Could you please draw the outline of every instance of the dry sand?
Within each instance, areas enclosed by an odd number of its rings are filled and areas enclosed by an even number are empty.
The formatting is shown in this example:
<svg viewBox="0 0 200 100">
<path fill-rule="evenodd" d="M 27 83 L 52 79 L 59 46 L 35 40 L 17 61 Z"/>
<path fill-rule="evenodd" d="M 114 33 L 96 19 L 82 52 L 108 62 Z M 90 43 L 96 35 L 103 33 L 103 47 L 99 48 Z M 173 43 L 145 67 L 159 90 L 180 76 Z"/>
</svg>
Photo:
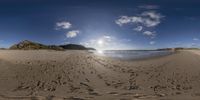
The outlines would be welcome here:
<svg viewBox="0 0 200 100">
<path fill-rule="evenodd" d="M 174 54 L 167 56 L 136 61 L 122 61 L 110 58 L 100 57 L 86 51 L 53 51 L 37 50 L 33 51 L 1 50 L 0 53 L 0 100 L 200 100 L 200 51 L 180 51 Z"/>
</svg>

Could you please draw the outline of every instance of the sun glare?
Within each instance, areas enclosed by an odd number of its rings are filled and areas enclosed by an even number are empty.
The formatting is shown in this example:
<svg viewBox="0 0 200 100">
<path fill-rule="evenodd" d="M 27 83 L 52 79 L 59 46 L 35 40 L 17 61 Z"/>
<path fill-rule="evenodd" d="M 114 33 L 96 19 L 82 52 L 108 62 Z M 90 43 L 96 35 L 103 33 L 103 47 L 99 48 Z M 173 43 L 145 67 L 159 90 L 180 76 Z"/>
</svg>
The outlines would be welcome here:
<svg viewBox="0 0 200 100">
<path fill-rule="evenodd" d="M 104 41 L 102 40 L 98 40 L 98 44 L 101 45 L 105 44 L 104 43 Z"/>
<path fill-rule="evenodd" d="M 97 54 L 103 54 L 103 51 L 101 50 L 96 51 L 99 53 Z"/>
</svg>

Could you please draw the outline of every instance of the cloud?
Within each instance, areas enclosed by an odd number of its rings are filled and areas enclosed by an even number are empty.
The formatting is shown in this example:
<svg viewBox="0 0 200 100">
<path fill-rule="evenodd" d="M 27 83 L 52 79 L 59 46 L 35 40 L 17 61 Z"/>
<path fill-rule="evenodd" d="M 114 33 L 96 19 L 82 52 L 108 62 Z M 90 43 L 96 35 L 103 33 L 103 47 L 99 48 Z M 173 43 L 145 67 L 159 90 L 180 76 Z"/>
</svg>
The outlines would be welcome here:
<svg viewBox="0 0 200 100">
<path fill-rule="evenodd" d="M 159 13 L 155 11 L 145 11 L 139 14 L 135 14 L 134 16 L 124 16 L 126 15 L 119 17 L 116 21 L 115 19 L 115 23 L 121 27 L 125 25 L 129 25 L 134 27 L 133 30 L 139 32 L 140 32 L 147 36 L 151 36 L 151 38 L 154 38 L 156 36 L 156 32 L 152 32 L 148 30 L 152 30 L 161 23 L 162 20 L 161 19 L 166 16 L 164 16 Z"/>
<path fill-rule="evenodd" d="M 193 38 L 194 41 L 198 41 L 200 39 L 198 38 Z"/>
<path fill-rule="evenodd" d="M 154 27 L 161 23 L 161 18 L 165 17 L 163 16 L 159 13 L 157 13 L 154 11 L 145 11 L 147 12 L 143 12 L 141 15 L 143 16 L 143 24 L 147 27 Z"/>
<path fill-rule="evenodd" d="M 151 10 L 154 9 L 159 9 L 161 7 L 157 5 L 141 5 L 139 6 L 138 7 L 138 8 Z"/>
<path fill-rule="evenodd" d="M 139 32 L 142 31 L 143 27 L 141 26 L 137 26 L 137 27 L 132 30 L 134 30 Z"/>
<path fill-rule="evenodd" d="M 111 36 L 105 35 L 106 36 L 102 36 L 107 39 L 111 39 Z"/>
<path fill-rule="evenodd" d="M 73 38 L 77 36 L 80 32 L 79 30 L 74 30 L 67 32 L 66 35 L 67 38 Z"/>
<path fill-rule="evenodd" d="M 131 17 L 126 16 L 122 16 L 117 20 L 114 22 L 120 26 L 124 26 L 122 25 L 130 23 L 132 22 Z"/>
<path fill-rule="evenodd" d="M 66 21 L 61 21 L 63 22 L 57 22 L 56 25 L 56 30 L 63 29 L 69 29 L 73 26 L 72 25 L 71 23 Z"/>
<path fill-rule="evenodd" d="M 159 19 L 163 16 L 159 13 L 154 12 L 156 11 L 145 11 L 147 12 L 143 12 L 142 15 L 143 16 L 148 16 L 153 19 Z"/>
<path fill-rule="evenodd" d="M 56 30 L 64 29 L 67 30 L 65 29 L 70 29 L 72 26 L 73 25 L 69 22 L 67 21 L 63 21 L 61 22 L 57 22 L 56 25 Z M 66 34 L 66 37 L 69 38 L 73 38 L 77 36 L 80 32 L 79 30 L 70 30 L 72 31 L 68 31 Z"/>
<path fill-rule="evenodd" d="M 143 21 L 141 17 L 135 16 L 129 16 L 131 17 L 127 16 L 121 16 L 120 18 L 115 21 L 115 23 L 119 25 L 119 26 L 123 26 L 123 25 L 127 24 L 136 23 L 134 24 L 140 23 L 144 22 Z"/>
<path fill-rule="evenodd" d="M 153 41 L 150 41 L 149 44 L 151 45 L 153 45 L 157 42 Z"/>
<path fill-rule="evenodd" d="M 154 38 L 156 36 L 155 32 L 148 31 L 144 31 L 146 32 L 143 32 L 143 34 L 151 37 L 152 38 Z"/>
<path fill-rule="evenodd" d="M 141 25 L 147 27 L 154 27 L 161 23 L 161 18 L 165 17 L 159 13 L 158 13 L 154 11 L 146 11 L 136 16 L 122 16 L 118 18 L 115 22 L 117 25 L 122 26 L 128 24 Z"/>
</svg>

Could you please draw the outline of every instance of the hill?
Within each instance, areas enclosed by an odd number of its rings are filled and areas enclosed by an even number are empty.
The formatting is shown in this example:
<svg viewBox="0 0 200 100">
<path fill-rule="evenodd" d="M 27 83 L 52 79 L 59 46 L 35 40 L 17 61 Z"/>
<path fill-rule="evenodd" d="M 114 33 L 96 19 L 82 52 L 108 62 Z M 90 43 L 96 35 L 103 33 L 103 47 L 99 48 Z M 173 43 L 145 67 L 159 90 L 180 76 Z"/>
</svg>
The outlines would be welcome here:
<svg viewBox="0 0 200 100">
<path fill-rule="evenodd" d="M 96 50 L 92 48 L 87 48 L 81 45 L 73 44 L 59 45 L 60 46 L 54 45 L 45 45 L 40 43 L 34 42 L 27 40 L 23 40 L 25 41 L 20 42 L 17 44 L 15 44 L 8 49 L 15 50 L 37 50 L 42 49 L 57 50 Z"/>
<path fill-rule="evenodd" d="M 12 49 L 17 49 L 28 50 L 32 49 L 30 50 L 34 49 L 32 50 L 39 49 L 48 49 L 48 46 L 38 43 L 26 40 L 23 41 L 18 43 L 19 44 L 15 44 L 9 48 Z"/>
<path fill-rule="evenodd" d="M 89 49 L 81 45 L 73 44 L 68 44 L 66 45 L 61 45 L 59 46 L 65 49 L 79 50 L 87 50 Z"/>
</svg>

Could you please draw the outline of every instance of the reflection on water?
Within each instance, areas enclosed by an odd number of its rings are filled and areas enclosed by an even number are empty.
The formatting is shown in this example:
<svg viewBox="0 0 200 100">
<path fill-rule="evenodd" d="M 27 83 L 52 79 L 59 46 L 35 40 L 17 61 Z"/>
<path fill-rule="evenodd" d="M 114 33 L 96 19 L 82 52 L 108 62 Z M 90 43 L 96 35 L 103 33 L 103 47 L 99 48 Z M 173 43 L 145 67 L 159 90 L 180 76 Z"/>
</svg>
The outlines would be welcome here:
<svg viewBox="0 0 200 100">
<path fill-rule="evenodd" d="M 153 57 L 163 56 L 168 55 L 174 53 L 170 51 L 154 51 L 142 50 L 144 51 L 136 50 L 106 50 L 104 51 L 100 50 L 96 50 L 98 51 L 93 51 L 94 54 L 101 56 L 105 56 L 115 58 L 127 60 L 130 59 L 141 59 Z"/>
<path fill-rule="evenodd" d="M 101 55 L 103 55 L 103 51 L 101 50 L 97 50 L 97 53 Z"/>
</svg>

